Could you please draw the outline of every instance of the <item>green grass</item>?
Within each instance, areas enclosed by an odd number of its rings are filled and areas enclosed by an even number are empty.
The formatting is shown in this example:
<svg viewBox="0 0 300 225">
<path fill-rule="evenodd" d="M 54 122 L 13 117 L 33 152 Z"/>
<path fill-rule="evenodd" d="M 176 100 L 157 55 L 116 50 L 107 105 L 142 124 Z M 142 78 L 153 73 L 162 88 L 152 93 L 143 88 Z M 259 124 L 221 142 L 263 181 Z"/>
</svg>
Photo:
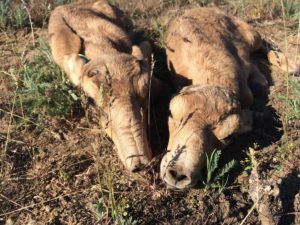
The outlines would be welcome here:
<svg viewBox="0 0 300 225">
<path fill-rule="evenodd" d="M 297 0 L 285 0 L 284 2 L 283 0 L 283 5 L 285 13 L 285 14 L 287 17 L 287 18 L 295 20 L 297 22 L 298 22 L 300 15 L 300 2 Z"/>
<path fill-rule="evenodd" d="M 160 48 L 164 48 L 165 46 L 166 30 L 167 28 L 165 24 L 160 20 L 155 20 L 152 25 L 153 33 L 151 35 L 152 37 L 150 38 L 156 38 L 156 43 Z"/>
<path fill-rule="evenodd" d="M 222 192 L 226 185 L 228 181 L 228 174 L 234 167 L 236 163 L 235 160 L 232 160 L 226 164 L 221 168 L 219 168 L 219 162 L 221 154 L 221 150 L 214 150 L 211 154 L 210 156 L 206 155 L 206 169 L 207 173 L 206 174 L 206 178 L 203 182 L 204 185 L 206 189 L 212 189 L 216 188 L 220 192 Z"/>
<path fill-rule="evenodd" d="M 249 147 L 247 151 L 246 150 L 246 155 L 245 159 L 240 161 L 240 165 L 242 166 L 243 170 L 242 175 L 245 176 L 250 176 L 250 175 L 252 171 L 255 166 L 255 160 L 254 156 L 256 148 L 257 149 L 259 149 L 259 145 L 256 143 L 255 142 L 253 147 Z"/>
<path fill-rule="evenodd" d="M 29 17 L 27 12 L 23 4 L 20 4 L 15 7 L 13 14 L 12 23 L 13 27 L 18 28 L 22 28 L 28 25 L 29 23 Z"/>
<path fill-rule="evenodd" d="M 287 101 L 288 106 L 289 110 L 289 120 L 299 120 L 300 118 L 300 88 L 299 79 L 292 77 L 290 77 L 289 82 L 290 87 L 291 91 L 290 93 L 290 97 L 288 100 L 285 96 L 284 100 Z"/>
<path fill-rule="evenodd" d="M 68 4 L 71 3 L 76 2 L 76 0 L 55 0 L 56 5 Z"/>
<path fill-rule="evenodd" d="M 283 10 L 282 7 L 281 0 L 227 0 L 228 5 L 237 13 L 241 15 L 258 19 L 272 19 L 281 18 L 283 11 L 285 14 L 287 19 L 292 20 L 297 23 L 299 18 L 300 8 L 300 4 L 298 0 L 283 0 Z"/>
<path fill-rule="evenodd" d="M 285 110 L 283 113 L 283 122 L 286 123 L 285 126 L 289 126 L 287 125 L 293 122 L 292 121 L 300 119 L 300 97 L 299 99 L 300 93 L 300 88 L 299 79 L 295 77 L 289 77 L 291 76 L 287 77 L 288 81 L 285 85 L 287 89 L 287 93 L 277 95 L 277 99 L 285 106 Z"/>
<path fill-rule="evenodd" d="M 16 4 L 12 7 L 11 8 L 12 2 L 9 0 L 4 0 L 0 2 L 0 29 L 15 28 L 17 29 L 25 27 L 29 25 L 29 16 L 27 12 L 24 4 Z"/>
<path fill-rule="evenodd" d="M 45 23 L 48 19 L 51 10 L 50 6 L 52 6 L 52 9 L 56 6 L 69 3 L 76 2 L 76 0 L 55 0 L 52 5 L 50 0 L 43 1 L 33 0 L 29 3 L 25 5 L 23 2 L 17 2 L 9 0 L 0 0 L 0 29 L 4 30 L 11 29 L 20 29 L 26 27 L 30 27 L 30 25 L 37 26 L 41 25 L 45 25 Z M 29 16 L 33 16 L 39 18 L 44 21 L 37 21 L 38 23 L 30 24 Z"/>
<path fill-rule="evenodd" d="M 4 0 L 0 2 L 0 29 L 2 29 L 6 28 L 7 25 L 9 20 L 8 12 L 8 8 L 9 0 Z"/>
<path fill-rule="evenodd" d="M 102 221 L 108 220 L 112 220 L 113 224 L 124 225 L 135 225 L 138 223 L 130 216 L 128 216 L 128 212 L 127 211 L 129 207 L 128 200 L 125 198 L 119 199 L 117 202 L 113 197 L 113 201 L 111 197 L 111 193 L 103 195 L 104 196 L 99 199 L 97 203 L 92 204 L 92 208 L 94 209 L 96 216 L 97 220 Z"/>
<path fill-rule="evenodd" d="M 73 114 L 75 110 L 81 109 L 81 104 L 79 94 L 67 82 L 64 74 L 57 65 L 53 61 L 49 47 L 43 40 L 40 40 L 36 56 L 30 61 L 24 64 L 20 74 L 20 80 L 18 90 L 19 97 L 17 102 L 17 106 L 22 107 L 22 114 L 30 118 L 34 118 L 38 121 L 43 121 L 44 118 L 56 116 L 54 117 L 64 118 Z"/>
<path fill-rule="evenodd" d="M 92 209 L 95 213 L 98 221 L 104 223 L 123 225 L 135 225 L 138 223 L 132 217 L 128 215 L 128 211 L 130 207 L 128 199 L 121 196 L 118 197 L 115 191 L 114 186 L 115 188 L 114 179 L 116 179 L 116 174 L 113 168 L 107 166 L 109 165 L 104 165 L 104 168 L 101 169 L 105 171 L 102 177 L 98 175 L 99 189 L 102 195 L 100 199 L 95 203 L 91 205 Z M 103 185 L 105 185 L 107 190 L 104 190 Z M 103 142 L 100 143 L 105 143 L 105 141 Z M 105 144 L 103 147 L 105 148 Z"/>
</svg>

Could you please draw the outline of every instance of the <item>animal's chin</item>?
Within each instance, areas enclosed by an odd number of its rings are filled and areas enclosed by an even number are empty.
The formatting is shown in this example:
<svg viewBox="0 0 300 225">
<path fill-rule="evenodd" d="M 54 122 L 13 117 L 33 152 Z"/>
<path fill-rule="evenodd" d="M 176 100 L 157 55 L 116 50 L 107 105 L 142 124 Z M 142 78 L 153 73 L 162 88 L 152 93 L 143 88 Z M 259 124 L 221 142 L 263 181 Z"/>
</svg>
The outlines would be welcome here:
<svg viewBox="0 0 300 225">
<path fill-rule="evenodd" d="M 188 191 L 190 189 L 195 186 L 198 181 L 196 179 L 196 181 L 190 184 L 189 185 L 182 188 L 181 188 L 171 185 L 164 181 L 165 185 L 166 185 L 167 189 L 171 189 L 173 191 L 181 192 Z"/>
</svg>

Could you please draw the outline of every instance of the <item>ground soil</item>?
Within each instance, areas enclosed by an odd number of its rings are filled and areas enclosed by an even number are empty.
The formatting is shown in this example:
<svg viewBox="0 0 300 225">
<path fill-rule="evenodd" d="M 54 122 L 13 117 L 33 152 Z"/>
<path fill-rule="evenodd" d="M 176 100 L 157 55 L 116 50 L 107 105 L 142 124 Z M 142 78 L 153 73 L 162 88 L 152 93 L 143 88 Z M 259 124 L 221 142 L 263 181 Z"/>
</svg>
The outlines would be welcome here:
<svg viewBox="0 0 300 225">
<path fill-rule="evenodd" d="M 114 224 L 109 208 L 100 216 L 95 206 L 102 199 L 108 206 L 108 197 L 113 188 L 116 204 L 123 207 L 124 218 L 132 217 L 139 224 L 240 224 L 247 215 L 246 224 L 280 224 L 300 224 L 300 129 L 300 120 L 285 121 L 285 103 L 277 97 L 286 94 L 285 74 L 275 68 L 269 66 L 262 53 L 253 54 L 253 59 L 269 80 L 270 85 L 269 90 L 262 90 L 256 93 L 256 99 L 253 108 L 254 124 L 253 131 L 233 138 L 229 146 L 223 151 L 220 166 L 234 158 L 237 162 L 245 161 L 249 147 L 254 149 L 255 155 L 253 160 L 257 167 L 247 176 L 241 175 L 245 168 L 241 162 L 230 174 L 230 178 L 225 189 L 220 192 L 216 190 L 207 190 L 201 186 L 182 192 L 168 191 L 158 176 L 159 161 L 166 147 L 168 137 L 167 126 L 168 104 L 174 90 L 170 84 L 163 51 L 158 40 L 157 32 L 150 35 L 154 50 L 156 61 L 154 73 L 162 82 L 164 91 L 159 97 L 151 99 L 151 144 L 156 156 L 152 166 L 140 175 L 130 175 L 125 171 L 114 150 L 114 146 L 99 128 L 97 120 L 97 110 L 90 105 L 79 115 L 62 119 L 48 117 L 41 128 L 33 122 L 24 127 L 19 128 L 11 115 L 13 105 L 14 86 L 0 82 L 0 147 L 2 157 L 0 163 L 0 224 Z M 0 36 L 1 52 L 0 70 L 7 72 L 18 71 L 22 63 L 31 58 L 35 53 L 30 29 L 2 32 Z M 230 7 L 220 4 L 221 7 L 250 21 L 270 44 L 282 49 L 291 57 L 299 53 L 300 46 L 298 33 L 289 32 L 286 40 L 282 20 L 254 19 L 232 11 Z M 159 13 L 153 10 L 153 15 L 145 17 L 134 15 L 136 25 L 147 30 Z M 46 30 L 36 28 L 34 32 L 35 38 L 47 38 Z M 130 5 L 119 4 L 130 13 Z M 155 7 L 151 4 L 141 9 L 146 11 Z M 158 17 L 164 21 L 165 13 Z M 255 199 L 256 194 L 260 195 L 259 200 Z M 169 13 L 178 10 L 171 8 Z"/>
</svg>

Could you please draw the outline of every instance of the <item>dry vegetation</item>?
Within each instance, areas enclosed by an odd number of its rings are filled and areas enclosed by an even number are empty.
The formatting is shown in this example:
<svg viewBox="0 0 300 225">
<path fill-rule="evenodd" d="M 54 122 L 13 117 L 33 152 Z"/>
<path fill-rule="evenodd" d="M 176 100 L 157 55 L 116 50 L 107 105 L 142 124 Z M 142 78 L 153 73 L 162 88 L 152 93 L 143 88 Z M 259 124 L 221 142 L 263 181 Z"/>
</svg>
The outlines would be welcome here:
<svg viewBox="0 0 300 225">
<path fill-rule="evenodd" d="M 155 56 L 154 76 L 158 77 L 163 83 L 164 95 L 151 101 L 151 141 L 156 157 L 148 171 L 134 178 L 125 171 L 116 154 L 113 146 L 98 125 L 97 111 L 81 93 L 71 87 L 64 75 L 53 62 L 47 43 L 46 27 L 49 14 L 55 5 L 71 2 L 70 0 L 20 0 L 16 1 L 2 0 L 0 4 L 0 201 L 0 224 L 215 224 L 300 224 L 300 130 L 300 90 L 299 77 L 291 75 L 270 67 L 261 53 L 254 54 L 253 58 L 270 82 L 269 90 L 257 96 L 253 107 L 255 124 L 253 132 L 234 138 L 231 144 L 222 153 L 216 152 L 209 160 L 208 171 L 203 171 L 203 181 L 197 188 L 183 192 L 172 192 L 166 189 L 159 179 L 158 167 L 160 158 L 166 147 L 168 135 L 167 130 L 168 103 L 174 91 L 170 84 L 165 62 L 164 43 L 165 28 L 170 18 L 183 7 L 194 7 L 198 5 L 215 5 L 230 13 L 241 17 L 256 27 L 271 47 L 283 50 L 290 58 L 299 63 L 300 45 L 300 3 L 296 0 L 155 0 L 110 0 L 127 13 L 134 23 L 136 41 L 146 37 L 152 42 Z M 220 180 L 220 175 L 231 160 L 235 160 L 236 166 Z"/>
</svg>

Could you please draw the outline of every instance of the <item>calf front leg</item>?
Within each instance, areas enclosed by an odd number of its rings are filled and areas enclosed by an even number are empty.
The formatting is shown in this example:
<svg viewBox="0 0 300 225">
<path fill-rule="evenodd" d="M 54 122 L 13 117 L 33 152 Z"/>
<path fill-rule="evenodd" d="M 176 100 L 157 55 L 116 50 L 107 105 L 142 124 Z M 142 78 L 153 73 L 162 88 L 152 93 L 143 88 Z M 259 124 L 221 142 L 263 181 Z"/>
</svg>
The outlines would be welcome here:
<svg viewBox="0 0 300 225">
<path fill-rule="evenodd" d="M 64 8 L 57 8 L 52 14 L 50 18 L 48 30 L 50 39 L 49 41 L 54 61 L 62 68 L 67 75 L 71 82 L 76 86 L 80 85 L 81 69 L 85 63 L 84 59 L 80 58 L 79 54 L 81 50 L 81 45 L 82 45 L 80 37 L 74 33 L 67 23 L 63 17 L 63 12 Z"/>
</svg>

